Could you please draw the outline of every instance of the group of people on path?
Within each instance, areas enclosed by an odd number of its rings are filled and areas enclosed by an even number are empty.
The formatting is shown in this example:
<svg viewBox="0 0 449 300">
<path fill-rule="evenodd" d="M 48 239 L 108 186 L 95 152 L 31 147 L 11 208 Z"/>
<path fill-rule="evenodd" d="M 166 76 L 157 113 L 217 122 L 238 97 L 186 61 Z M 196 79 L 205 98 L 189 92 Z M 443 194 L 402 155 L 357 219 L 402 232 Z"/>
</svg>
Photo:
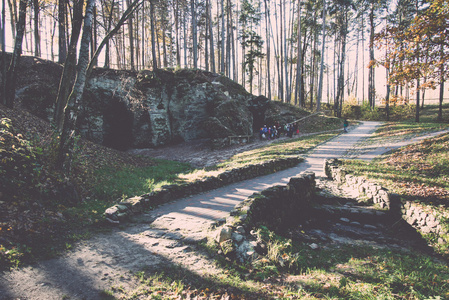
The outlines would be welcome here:
<svg viewBox="0 0 449 300">
<path fill-rule="evenodd" d="M 282 136 L 293 137 L 293 135 L 299 135 L 299 125 L 295 122 L 293 123 L 288 123 L 282 126 L 278 122 L 274 125 L 270 126 L 265 125 L 260 128 L 259 135 L 260 140 L 270 140 L 278 138 Z M 347 119 L 344 119 L 343 126 L 344 133 L 348 132 L 349 123 Z"/>
<path fill-rule="evenodd" d="M 262 140 L 266 139 L 267 140 L 275 139 L 280 137 L 283 136 L 293 137 L 294 134 L 297 135 L 299 134 L 299 128 L 297 123 L 293 123 L 288 123 L 284 125 L 283 126 L 278 123 L 274 125 L 270 126 L 264 125 L 264 126 L 260 128 L 259 134 L 259 138 Z"/>
</svg>

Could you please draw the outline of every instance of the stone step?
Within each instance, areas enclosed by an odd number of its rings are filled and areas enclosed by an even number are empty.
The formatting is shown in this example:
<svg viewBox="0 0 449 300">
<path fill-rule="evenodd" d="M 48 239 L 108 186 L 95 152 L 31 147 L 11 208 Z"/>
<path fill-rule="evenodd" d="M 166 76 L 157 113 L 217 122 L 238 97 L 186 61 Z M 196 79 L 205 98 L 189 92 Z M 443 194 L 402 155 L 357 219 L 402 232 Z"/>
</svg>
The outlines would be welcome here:
<svg viewBox="0 0 449 300">
<path fill-rule="evenodd" d="M 315 208 L 315 217 L 321 219 L 332 220 L 335 222 L 352 223 L 363 226 L 366 225 L 375 225 L 381 223 L 387 224 L 389 220 L 389 212 L 384 210 L 379 210 L 372 206 L 364 206 L 348 204 L 343 205 L 321 204 Z"/>
</svg>

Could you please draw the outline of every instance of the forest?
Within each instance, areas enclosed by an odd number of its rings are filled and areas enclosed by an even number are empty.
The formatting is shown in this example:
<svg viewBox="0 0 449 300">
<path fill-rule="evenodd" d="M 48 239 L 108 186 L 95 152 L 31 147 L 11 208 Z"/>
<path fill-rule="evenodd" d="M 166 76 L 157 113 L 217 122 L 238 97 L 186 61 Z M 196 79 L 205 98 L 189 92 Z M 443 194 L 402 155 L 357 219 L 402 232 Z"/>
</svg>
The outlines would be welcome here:
<svg viewBox="0 0 449 300">
<path fill-rule="evenodd" d="M 449 155 L 447 78 L 449 70 L 449 0 L 106 0 L 0 0 L 0 80 L 0 299 L 38 298 L 153 299 L 350 299 L 448 299 L 449 213 Z M 223 90 L 205 89 L 227 105 L 261 98 L 278 106 L 269 113 L 277 116 L 284 114 L 303 123 L 296 136 L 271 140 L 259 139 L 240 146 L 209 150 L 197 140 L 152 150 L 148 156 L 108 148 L 79 136 L 78 125 L 95 73 L 140 75 L 142 85 L 162 87 L 163 73 L 169 86 L 173 86 L 176 71 L 192 81 L 184 80 L 179 86 L 224 86 Z M 225 182 L 221 178 L 242 178 L 241 169 L 256 177 L 255 167 L 263 166 L 264 175 L 280 171 L 270 163 L 296 162 L 323 145 L 323 153 L 336 154 L 323 143 L 338 138 L 335 148 L 350 147 L 349 138 L 366 136 L 368 131 L 359 120 L 394 121 L 370 124 L 378 130 L 352 148 L 355 156 L 382 148 L 390 152 L 372 161 L 345 159 L 342 166 L 352 173 L 376 180 L 412 211 L 406 219 L 384 219 L 390 213 L 377 203 L 352 201 L 345 193 L 328 198 L 338 187 L 334 184 L 318 186 L 317 202 L 324 209 L 315 210 L 310 220 L 279 233 L 263 225 L 248 231 L 262 256 L 248 264 L 231 259 L 235 249 L 229 248 L 231 255 L 225 258 L 226 245 L 234 246 L 232 238 L 218 244 L 202 235 L 212 209 L 224 211 L 247 196 L 225 192 L 214 202 L 203 199 L 177 214 L 189 217 L 199 214 L 205 223 L 175 223 L 161 203 L 176 203 L 183 189 L 188 192 L 205 184 Z M 39 75 L 59 85 L 51 97 L 51 124 L 22 107 L 19 67 L 50 64 L 62 72 L 42 71 Z M 389 147 L 431 132 L 442 134 L 394 151 Z M 373 118 L 347 116 L 346 107 L 379 112 Z M 234 128 L 242 118 L 238 109 L 224 110 Z M 132 211 L 131 205 L 140 205 L 147 211 L 129 218 L 122 211 Z M 124 220 L 107 219 L 105 212 L 111 209 Z M 395 119 L 393 112 L 398 106 L 409 114 Z M 154 98 L 157 111 L 165 109 L 158 93 Z M 342 133 L 343 118 L 350 121 L 349 133 Z M 39 76 L 27 76 L 38 91 L 46 88 L 33 81 Z M 195 105 L 187 100 L 179 109 L 181 113 Z M 184 94 L 206 103 L 188 88 Z M 267 191 L 289 192 L 284 187 L 271 187 Z M 229 219 L 245 220 L 248 215 L 239 213 Z M 246 94 L 251 100 L 239 100 L 236 91 Z M 175 160 L 170 150 L 175 150 L 185 161 Z M 165 202 L 149 198 L 156 191 Z M 251 191 L 245 184 L 234 190 Z M 39 102 L 35 92 L 29 102 Z M 197 197 L 205 197 L 205 189 Z"/>
<path fill-rule="evenodd" d="M 162 68 L 197 68 L 223 74 L 246 87 L 250 92 L 299 106 L 320 110 L 321 103 L 330 103 L 338 113 L 344 99 L 354 98 L 360 103 L 366 101 L 371 107 L 392 102 L 424 101 L 426 91 L 441 86 L 441 92 L 431 100 L 443 99 L 444 82 L 447 76 L 449 12 L 447 0 L 341 0 L 335 1 L 287 0 L 228 0 L 224 1 L 202 0 L 133 0 L 66 1 L 40 0 L 2 0 L 1 32 L 2 36 L 2 51 L 37 56 L 64 64 L 68 60 L 75 66 L 77 57 L 81 61 L 81 54 L 75 54 L 80 45 L 81 25 L 91 14 L 90 34 L 86 38 L 88 69 L 97 66 L 106 68 L 136 70 Z M 14 61 L 4 65 L 3 75 L 14 67 Z"/>
<path fill-rule="evenodd" d="M 449 44 L 449 4 L 447 0 L 408 0 L 390 1 L 384 0 L 292 1 L 244 0 L 240 1 L 180 0 L 161 1 L 153 0 L 116 1 L 106 0 L 47 1 L 31 0 L 2 0 L 1 38 L 2 42 L 2 103 L 13 108 L 15 96 L 16 67 L 22 53 L 57 61 L 64 66 L 55 103 L 53 122 L 61 135 L 59 162 L 61 169 L 73 146 L 74 128 L 86 81 L 95 66 L 99 67 L 134 71 L 168 68 L 194 68 L 222 74 L 239 83 L 251 93 L 320 112 L 322 104 L 340 118 L 344 100 L 370 108 L 383 105 L 389 121 L 389 107 L 398 104 L 415 104 L 415 121 L 419 123 L 420 109 L 424 104 L 426 91 L 439 89 L 438 97 L 439 108 L 438 121 L 442 121 L 445 82 L 448 72 Z M 10 61 L 6 62 L 6 51 L 13 53 Z"/>
</svg>

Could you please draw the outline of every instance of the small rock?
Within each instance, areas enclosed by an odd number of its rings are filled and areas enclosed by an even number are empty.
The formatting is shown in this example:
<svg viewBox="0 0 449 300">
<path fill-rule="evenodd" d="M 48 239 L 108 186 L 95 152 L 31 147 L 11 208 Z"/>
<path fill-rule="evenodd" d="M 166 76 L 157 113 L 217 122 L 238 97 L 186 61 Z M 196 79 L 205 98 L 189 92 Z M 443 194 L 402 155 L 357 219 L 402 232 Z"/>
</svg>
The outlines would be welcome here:
<svg viewBox="0 0 449 300">
<path fill-rule="evenodd" d="M 225 241 L 229 239 L 231 239 L 232 233 L 232 228 L 228 226 L 225 226 L 220 229 L 217 230 L 217 234 L 215 240 L 220 244 Z"/>
<path fill-rule="evenodd" d="M 369 229 L 377 229 L 377 227 L 372 225 L 366 224 L 362 226 L 364 227 L 362 228 Z"/>
<path fill-rule="evenodd" d="M 182 246 L 182 243 L 178 242 L 171 242 L 164 247 L 171 249 L 176 248 Z"/>
<path fill-rule="evenodd" d="M 171 233 L 169 232 L 165 234 L 164 237 L 165 238 L 175 240 L 179 240 L 183 237 L 180 234 L 176 233 Z"/>
<path fill-rule="evenodd" d="M 243 235 L 243 234 L 247 233 L 246 232 L 243 226 L 239 226 L 236 228 L 236 232 L 237 232 Z"/>
<path fill-rule="evenodd" d="M 232 233 L 232 238 L 235 242 L 240 243 L 243 239 L 244 238 L 243 235 L 236 233 Z"/>
<path fill-rule="evenodd" d="M 242 214 L 244 215 L 239 216 L 239 221 L 241 221 L 242 222 L 246 220 L 247 216 L 247 214 Z"/>
<path fill-rule="evenodd" d="M 315 250 L 319 248 L 319 246 L 315 243 L 313 243 L 308 246 L 313 250 Z"/>
<path fill-rule="evenodd" d="M 106 220 L 112 224 L 118 224 L 121 222 L 117 220 L 113 220 L 109 218 L 106 218 Z"/>
<path fill-rule="evenodd" d="M 153 229 L 152 229 L 145 231 L 143 234 L 149 237 L 154 238 L 161 238 L 165 233 L 165 231 Z"/>
<path fill-rule="evenodd" d="M 347 218 L 340 218 L 340 221 L 347 223 L 348 223 L 351 221 Z"/>
</svg>

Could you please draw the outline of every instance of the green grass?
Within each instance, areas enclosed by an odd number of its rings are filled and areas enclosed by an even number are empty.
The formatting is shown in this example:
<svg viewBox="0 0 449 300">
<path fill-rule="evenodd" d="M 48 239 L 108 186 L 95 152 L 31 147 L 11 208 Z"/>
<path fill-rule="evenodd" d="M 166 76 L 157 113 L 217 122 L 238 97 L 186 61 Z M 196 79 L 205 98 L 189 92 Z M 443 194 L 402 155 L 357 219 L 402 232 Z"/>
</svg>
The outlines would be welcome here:
<svg viewBox="0 0 449 300">
<path fill-rule="evenodd" d="M 193 169 L 188 164 L 165 160 L 156 160 L 156 165 L 138 168 L 124 168 L 120 169 L 104 168 L 96 171 L 96 182 L 93 193 L 93 197 L 97 199 L 89 202 L 82 210 L 99 211 L 105 206 L 101 203 L 107 204 L 120 198 L 125 198 L 144 194 L 152 191 L 164 185 L 171 184 L 183 183 L 210 176 L 215 176 L 224 171 L 242 167 L 253 164 L 257 164 L 284 157 L 297 156 L 305 153 L 319 144 L 331 138 L 337 134 L 327 133 L 323 134 L 313 135 L 274 142 L 264 147 L 237 154 L 225 161 L 215 166 L 202 169 Z"/>
<path fill-rule="evenodd" d="M 248 282 L 243 280 L 237 276 L 230 274 L 226 271 L 221 274 L 208 276 L 204 276 L 194 273 L 183 267 L 178 265 L 166 264 L 158 268 L 159 271 L 155 273 L 148 270 L 143 270 L 134 274 L 135 278 L 139 281 L 139 285 L 134 290 L 128 291 L 121 291 L 114 287 L 112 289 L 115 296 L 121 299 L 140 299 L 145 297 L 145 299 L 184 299 L 188 298 L 197 299 L 220 299 L 220 295 L 226 295 L 233 299 L 246 299 L 250 296 L 254 298 L 257 294 L 261 299 L 265 298 L 259 290 L 261 286 L 254 282 Z"/>
<path fill-rule="evenodd" d="M 343 162 L 346 168 L 356 175 L 361 176 L 365 176 L 379 181 L 393 192 L 408 196 L 418 188 L 424 190 L 431 187 L 441 189 L 441 192 L 449 191 L 449 134 L 429 139 L 419 143 L 410 145 L 369 162 L 354 160 L 347 160 Z M 443 124 L 427 123 L 387 123 L 380 128 L 371 139 L 373 143 L 377 140 L 386 141 L 390 139 L 397 139 L 398 136 L 405 136 L 412 137 L 425 134 L 431 131 L 446 129 L 448 126 Z M 449 203 L 440 197 L 431 197 L 421 197 L 420 200 L 429 204 L 441 204 L 449 206 Z"/>
<path fill-rule="evenodd" d="M 267 283 L 269 297 L 277 299 L 276 295 L 283 294 L 279 299 L 314 299 L 318 298 L 333 299 L 439 299 L 447 299 L 449 295 L 449 269 L 445 263 L 429 256 L 397 249 L 381 248 L 376 248 L 365 246 L 345 245 L 333 246 L 332 244 L 313 250 L 307 244 L 293 238 L 289 239 L 269 231 L 265 228 L 260 228 L 258 236 L 267 243 L 268 255 L 246 266 L 221 260 L 222 267 L 228 268 L 230 273 L 239 273 L 243 284 L 254 286 L 256 282 Z"/>
<path fill-rule="evenodd" d="M 424 122 L 425 123 L 427 122 L 432 123 L 437 122 L 438 118 L 437 119 L 439 107 L 438 105 L 425 105 L 424 109 L 420 110 L 420 122 Z M 442 116 L 443 118 L 442 123 L 446 123 L 445 124 L 449 123 L 449 103 L 444 103 L 442 106 Z M 408 121 L 414 121 L 414 118 L 412 118 Z"/>
<path fill-rule="evenodd" d="M 230 169 L 256 163 L 260 163 L 274 159 L 292 156 L 297 156 L 305 153 L 319 144 L 335 136 L 335 133 L 326 133 L 322 134 L 319 134 L 275 142 L 265 147 L 243 152 L 235 155 L 226 161 L 217 165 L 217 168 L 226 169 Z"/>
<path fill-rule="evenodd" d="M 440 123 L 422 122 L 418 123 L 410 121 L 405 122 L 387 122 L 382 125 L 370 139 L 383 139 L 398 136 L 402 138 L 411 138 L 418 135 L 422 135 L 427 133 L 436 131 L 443 130 L 449 127 L 449 124 Z"/>
<path fill-rule="evenodd" d="M 153 166 L 134 168 L 127 167 L 120 169 L 104 168 L 97 171 L 96 175 L 99 180 L 93 191 L 94 196 L 100 199 L 108 198 L 115 201 L 117 197 L 125 198 L 144 194 L 152 191 L 156 188 L 167 184 L 171 184 L 179 180 L 178 174 L 187 172 L 192 170 L 189 164 L 165 160 L 155 160 L 156 164 Z"/>
<path fill-rule="evenodd" d="M 449 269 L 445 263 L 428 256 L 403 250 L 350 245 L 328 246 L 313 250 L 307 244 L 293 238 L 287 239 L 264 228 L 260 228 L 259 235 L 267 244 L 269 255 L 262 257 L 251 264 L 246 264 L 220 259 L 218 263 L 222 271 L 218 274 L 206 276 L 194 273 L 179 265 L 165 264 L 155 273 L 150 270 L 143 270 L 134 275 L 139 282 L 136 288 L 128 292 L 116 287 L 111 288 L 115 297 L 122 299 L 185 299 L 189 297 L 197 299 L 222 299 L 228 297 L 232 299 L 447 299 L 449 295 Z M 210 245 L 209 251 L 213 254 L 214 248 Z"/>
</svg>

